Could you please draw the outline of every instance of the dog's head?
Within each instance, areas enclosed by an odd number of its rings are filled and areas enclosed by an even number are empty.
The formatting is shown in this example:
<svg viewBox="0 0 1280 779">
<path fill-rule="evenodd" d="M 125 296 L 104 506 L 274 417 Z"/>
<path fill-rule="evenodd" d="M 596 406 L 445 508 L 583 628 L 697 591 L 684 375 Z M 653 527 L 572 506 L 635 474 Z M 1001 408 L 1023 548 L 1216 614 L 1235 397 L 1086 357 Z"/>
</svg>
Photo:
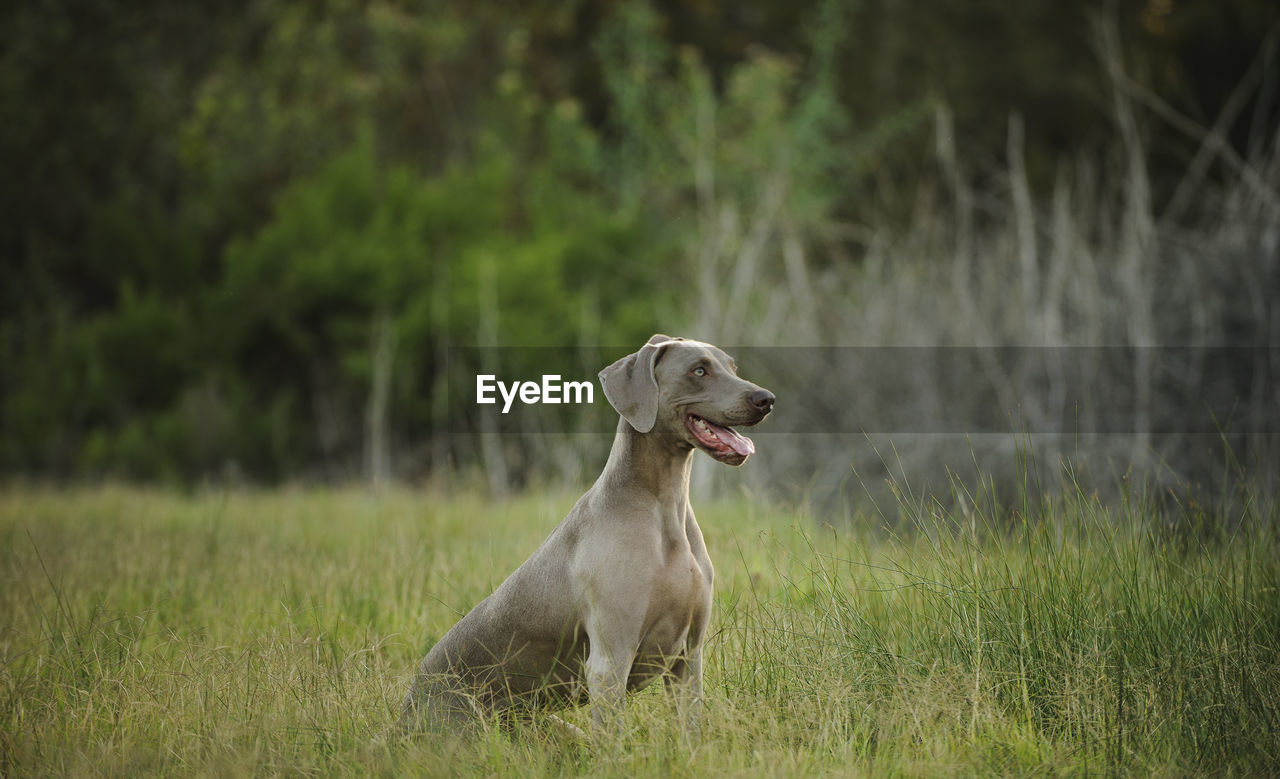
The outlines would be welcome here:
<svg viewBox="0 0 1280 779">
<path fill-rule="evenodd" d="M 702 450 L 718 461 L 735 466 L 740 465 L 755 451 L 752 441 L 733 430 L 733 426 L 758 424 L 772 410 L 775 399 L 773 393 L 737 376 L 737 366 L 731 357 L 718 348 L 704 342 L 655 335 L 640 350 L 613 363 L 599 373 L 606 399 L 637 432 L 670 436 L 683 446 Z"/>
</svg>

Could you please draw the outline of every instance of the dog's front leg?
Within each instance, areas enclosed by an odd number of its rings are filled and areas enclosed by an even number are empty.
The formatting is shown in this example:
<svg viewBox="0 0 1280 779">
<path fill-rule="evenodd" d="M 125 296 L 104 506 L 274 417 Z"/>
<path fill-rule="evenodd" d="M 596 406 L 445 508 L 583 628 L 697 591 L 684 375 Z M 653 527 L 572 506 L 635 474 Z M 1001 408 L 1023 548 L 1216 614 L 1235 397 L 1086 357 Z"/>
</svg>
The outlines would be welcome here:
<svg viewBox="0 0 1280 779">
<path fill-rule="evenodd" d="M 585 669 L 594 725 L 601 730 L 615 725 L 625 706 L 625 685 L 629 669 L 618 657 L 602 651 L 597 651 L 594 644 Z"/>
<path fill-rule="evenodd" d="M 626 684 L 638 644 L 638 634 L 620 615 L 596 614 L 586 624 L 590 647 L 585 667 L 585 673 L 594 724 L 599 731 L 615 725 L 625 707 Z"/>
<path fill-rule="evenodd" d="M 687 736 L 692 738 L 699 734 L 703 704 L 702 647 L 698 646 L 685 651 L 686 655 L 675 662 L 664 679 L 664 688 L 673 704 Z"/>
</svg>

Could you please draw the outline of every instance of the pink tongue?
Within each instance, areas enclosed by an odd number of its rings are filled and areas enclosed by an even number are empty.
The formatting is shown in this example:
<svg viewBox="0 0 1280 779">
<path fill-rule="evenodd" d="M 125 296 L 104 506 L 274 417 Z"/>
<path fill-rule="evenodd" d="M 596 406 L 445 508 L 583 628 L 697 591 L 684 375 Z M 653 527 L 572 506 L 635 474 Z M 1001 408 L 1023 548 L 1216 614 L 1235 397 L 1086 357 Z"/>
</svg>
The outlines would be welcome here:
<svg viewBox="0 0 1280 779">
<path fill-rule="evenodd" d="M 750 439 L 739 434 L 734 430 L 718 426 L 704 419 L 706 426 L 713 431 L 720 441 L 728 446 L 738 454 L 746 456 L 755 453 L 754 444 Z"/>
</svg>

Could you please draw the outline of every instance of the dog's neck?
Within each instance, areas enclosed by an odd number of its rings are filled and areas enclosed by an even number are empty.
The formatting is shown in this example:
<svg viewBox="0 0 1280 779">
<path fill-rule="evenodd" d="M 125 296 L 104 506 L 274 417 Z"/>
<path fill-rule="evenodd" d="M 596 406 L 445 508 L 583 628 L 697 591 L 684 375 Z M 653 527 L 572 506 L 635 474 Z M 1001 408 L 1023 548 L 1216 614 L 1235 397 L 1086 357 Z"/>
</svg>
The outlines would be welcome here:
<svg viewBox="0 0 1280 779">
<path fill-rule="evenodd" d="M 664 517 L 683 517 L 688 500 L 693 449 L 679 437 L 654 433 L 639 433 L 624 419 L 620 418 L 608 460 L 599 481 L 613 489 L 623 486 L 642 490 L 651 495 L 661 508 Z"/>
</svg>

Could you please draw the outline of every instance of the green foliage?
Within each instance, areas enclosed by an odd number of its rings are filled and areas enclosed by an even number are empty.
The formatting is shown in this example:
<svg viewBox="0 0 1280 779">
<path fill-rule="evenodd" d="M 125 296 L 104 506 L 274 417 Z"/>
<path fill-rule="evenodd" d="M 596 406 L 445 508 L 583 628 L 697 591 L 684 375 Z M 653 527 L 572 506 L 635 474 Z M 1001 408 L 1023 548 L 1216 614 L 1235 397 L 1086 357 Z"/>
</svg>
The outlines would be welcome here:
<svg viewBox="0 0 1280 779">
<path fill-rule="evenodd" d="M 324 412 L 339 420 L 360 419 L 371 386 L 374 329 L 384 316 L 395 334 L 395 382 L 390 412 L 403 435 L 431 434 L 433 401 L 443 380 L 447 346 L 558 345 L 577 342 L 585 323 L 578 315 L 579 301 L 616 298 L 619 302 L 608 324 L 591 323 L 600 342 L 631 342 L 642 336 L 660 265 L 653 261 L 634 273 L 601 276 L 599 266 L 645 255 L 648 250 L 638 218 L 600 198 L 599 169 L 563 153 L 564 147 L 593 143 L 592 133 L 565 107 L 522 118 L 517 94 L 491 109 L 516 118 L 510 135 L 494 132 L 480 139 L 474 161 L 455 163 L 438 176 L 424 177 L 407 166 L 380 161 L 372 131 L 363 131 L 354 147 L 286 189 L 275 204 L 273 219 L 255 234 L 228 247 L 221 299 L 238 351 L 229 356 L 259 398 L 272 399 L 284 392 L 303 399 L 323 392 L 334 407 Z M 516 144 L 523 133 L 544 137 L 551 152 L 523 156 Z M 338 432 L 327 447 L 359 452 L 359 429 Z M 292 427 L 306 431 L 320 411 L 298 406 Z M 538 365 L 503 366 L 528 376 Z M 331 456 L 313 440 L 312 453 Z"/>
<path fill-rule="evenodd" d="M 839 198 L 848 196 L 860 182 L 861 171 L 842 145 L 852 141 L 853 129 L 837 96 L 836 72 L 841 30 L 847 21 L 849 3 L 829 0 L 816 9 L 807 65 L 801 67 L 794 58 L 761 49 L 728 69 L 722 91 L 716 87 L 711 70 L 698 50 L 687 46 L 675 51 L 658 33 L 656 14 L 645 4 L 623 5 L 596 43 L 614 108 L 611 127 L 616 136 L 617 181 L 624 197 L 638 198 L 663 209 L 666 218 L 675 218 L 680 211 L 696 209 L 709 194 L 727 200 L 763 201 L 771 178 L 787 181 L 788 208 L 811 224 L 826 221 Z"/>
<path fill-rule="evenodd" d="M 450 422 L 438 415 L 443 367 L 449 345 L 575 345 L 587 331 L 595 343 L 633 343 L 654 330 L 654 298 L 670 257 L 638 210 L 619 207 L 610 196 L 600 142 L 572 98 L 545 105 L 520 79 L 514 64 L 494 95 L 476 105 L 483 117 L 466 151 L 443 163 L 410 149 L 404 123 L 383 116 L 397 105 L 413 111 L 414 68 L 440 66 L 461 50 L 462 27 L 380 5 L 361 9 L 339 3 L 323 11 L 300 5 L 276 5 L 257 20 L 263 34 L 250 57 L 230 50 L 199 87 L 180 132 L 172 139 L 188 193 L 175 210 L 160 206 L 152 192 L 127 186 L 93 213 L 83 251 L 105 260 L 98 271 L 109 304 L 92 314 L 57 318 L 47 337 L 35 331 L 35 315 L 4 325 L 4 358 L 23 379 L 4 394 L 4 460 L 10 468 L 182 480 L 227 470 L 275 480 L 320 462 L 346 468 L 359 456 L 378 322 L 388 320 L 396 343 L 390 415 L 402 440 L 422 439 Z M 231 236 L 211 266 L 207 257 L 219 234 Z M 537 366 L 511 365 L 528 374 Z"/>
<path fill-rule="evenodd" d="M 848 225 L 886 206 L 901 216 L 918 202 L 912 182 L 933 159 L 921 129 L 933 94 L 954 104 L 957 132 L 982 165 L 981 204 L 1004 195 L 985 159 L 1004 155 L 1008 107 L 1026 114 L 1027 165 L 1033 185 L 1082 138 L 1097 138 L 1100 69 L 1088 56 L 1085 16 L 1077 7 L 1039 0 L 1014 7 L 954 0 L 928 7 L 833 0 L 740 3 L 734 14 L 713 13 L 706 4 L 451 2 L 447 0 L 287 0 L 229 9 L 221 3 L 138 0 L 121 8 L 69 3 L 9 4 L 0 10 L 0 165 L 7 185 L 0 188 L 0 470 L 58 476 L 110 475 L 185 481 L 238 472 L 267 482 L 299 475 L 347 476 L 360 455 L 380 339 L 395 344 L 388 413 L 399 446 L 435 445 L 449 420 L 441 399 L 441 367 L 450 346 L 485 344 L 632 345 L 655 331 L 697 327 L 703 336 L 743 339 L 743 328 L 711 313 L 776 322 L 788 316 L 777 298 L 791 294 L 800 310 L 817 308 L 809 291 L 849 256 Z M 1203 121 L 1229 90 L 1276 14 L 1264 4 L 1241 0 L 1227 14 L 1206 0 L 1171 5 L 1119 4 L 1118 24 L 1137 51 L 1135 72 L 1149 71 L 1176 107 Z M 1168 159 L 1195 156 L 1180 137 L 1151 161 L 1158 181 L 1184 176 Z M 1266 145 L 1271 119 L 1264 101 L 1248 132 L 1229 133 L 1240 148 Z M 846 321 L 845 309 L 831 309 L 822 321 Z"/>
<path fill-rule="evenodd" d="M 173 208 L 142 186 L 124 186 L 91 215 L 84 252 L 101 259 L 105 306 L 59 319 L 46 342 L 29 326 L 5 329 L 6 359 L 23 367 L 23 382 L 4 398 L 8 466 L 167 479 L 236 472 L 274 480 L 316 464 L 348 474 L 359 456 L 380 337 L 394 339 L 389 415 L 399 444 L 430 437 L 452 422 L 440 405 L 449 346 L 630 344 L 687 319 L 688 259 L 704 236 L 696 215 L 699 166 L 709 165 L 724 196 L 754 201 L 761 180 L 785 168 L 792 212 L 820 223 L 837 197 L 828 176 L 840 166 L 831 146 L 842 127 L 831 85 L 833 35 L 824 36 L 817 74 L 805 77 L 785 58 L 765 53 L 732 70 L 724 96 L 716 95 L 707 66 L 688 48 L 674 61 L 646 4 L 627 4 L 602 29 L 598 51 L 614 105 L 605 135 L 591 126 L 576 97 L 547 97 L 527 78 L 528 36 L 508 31 L 491 92 L 472 103 L 475 119 L 463 150 L 444 157 L 417 150 L 392 108 L 420 114 L 419 68 L 443 69 L 468 52 L 470 30 L 446 14 L 439 25 L 391 5 L 334 3 L 321 8 L 283 3 L 251 17 L 255 44 L 247 51 L 225 50 L 196 88 L 182 126 L 168 139 L 183 197 Z M 531 376 L 539 365 L 509 364 L 502 369 Z"/>
</svg>

